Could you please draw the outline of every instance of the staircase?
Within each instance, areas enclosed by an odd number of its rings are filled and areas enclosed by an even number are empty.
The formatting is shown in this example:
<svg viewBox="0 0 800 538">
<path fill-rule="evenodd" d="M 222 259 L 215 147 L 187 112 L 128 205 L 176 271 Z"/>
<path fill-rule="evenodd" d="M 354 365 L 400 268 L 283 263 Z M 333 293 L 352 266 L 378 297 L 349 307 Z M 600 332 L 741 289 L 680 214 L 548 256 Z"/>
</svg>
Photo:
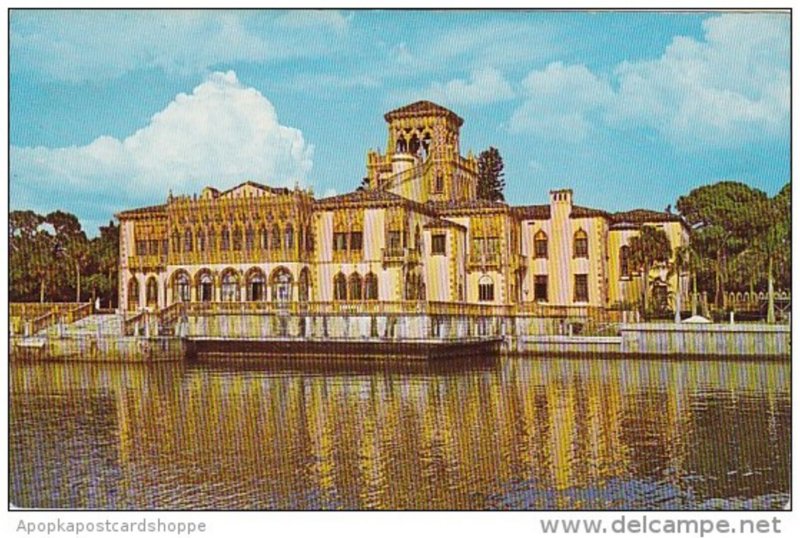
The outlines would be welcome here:
<svg viewBox="0 0 800 538">
<path fill-rule="evenodd" d="M 67 337 L 96 336 L 99 334 L 106 336 L 118 336 L 122 334 L 122 325 L 120 317 L 114 314 L 92 314 L 73 323 L 64 325 L 63 335 Z M 60 335 L 58 322 L 37 334 L 56 337 Z"/>
</svg>

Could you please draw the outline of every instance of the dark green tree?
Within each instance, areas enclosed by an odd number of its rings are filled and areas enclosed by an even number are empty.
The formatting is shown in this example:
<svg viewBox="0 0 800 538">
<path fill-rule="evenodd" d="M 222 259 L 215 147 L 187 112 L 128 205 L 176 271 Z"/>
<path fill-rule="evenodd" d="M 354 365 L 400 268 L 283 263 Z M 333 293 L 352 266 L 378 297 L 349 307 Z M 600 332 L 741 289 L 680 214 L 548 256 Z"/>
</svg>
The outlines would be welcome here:
<svg viewBox="0 0 800 538">
<path fill-rule="evenodd" d="M 504 196 L 503 192 L 505 187 L 504 172 L 503 173 L 504 165 L 502 158 L 498 149 L 490 146 L 488 149 L 480 153 L 477 160 L 478 170 L 477 195 L 478 199 L 494 201 L 504 201 Z"/>
<path fill-rule="evenodd" d="M 55 249 L 56 259 L 62 267 L 64 275 L 70 274 L 74 271 L 75 302 L 81 302 L 81 277 L 89 259 L 89 242 L 76 216 L 59 210 L 46 215 L 45 222 L 53 226 L 55 234 Z"/>
<path fill-rule="evenodd" d="M 642 226 L 639 235 L 632 238 L 629 244 L 630 249 L 629 256 L 630 263 L 642 276 L 642 303 L 644 312 L 648 312 L 649 280 L 649 275 L 652 268 L 658 263 L 666 263 L 670 261 L 672 250 L 669 239 L 663 229 L 658 229 L 651 226 Z"/>
</svg>

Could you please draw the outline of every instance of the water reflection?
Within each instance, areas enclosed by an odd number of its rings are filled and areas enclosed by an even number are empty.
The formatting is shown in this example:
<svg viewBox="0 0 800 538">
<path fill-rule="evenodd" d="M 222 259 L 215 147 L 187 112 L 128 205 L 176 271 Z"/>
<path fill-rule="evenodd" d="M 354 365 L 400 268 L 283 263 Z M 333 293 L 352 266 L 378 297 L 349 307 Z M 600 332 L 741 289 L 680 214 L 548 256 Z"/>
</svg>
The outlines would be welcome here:
<svg viewBox="0 0 800 538">
<path fill-rule="evenodd" d="M 685 362 L 515 359 L 435 365 L 271 361 L 266 363 L 127 365 L 14 364 L 11 369 L 10 485 L 12 502 L 19 506 L 95 508 L 357 509 L 531 509 L 688 508 L 777 508 L 786 503 L 790 489 L 789 363 L 719 361 Z"/>
</svg>

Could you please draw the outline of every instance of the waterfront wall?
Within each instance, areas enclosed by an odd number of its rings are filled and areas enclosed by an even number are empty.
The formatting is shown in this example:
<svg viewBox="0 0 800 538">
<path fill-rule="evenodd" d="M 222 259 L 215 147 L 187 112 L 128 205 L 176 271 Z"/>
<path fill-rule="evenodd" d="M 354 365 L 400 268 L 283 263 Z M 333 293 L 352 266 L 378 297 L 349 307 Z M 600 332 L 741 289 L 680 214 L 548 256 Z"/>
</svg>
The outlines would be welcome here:
<svg viewBox="0 0 800 538">
<path fill-rule="evenodd" d="M 53 360 L 79 362 L 150 362 L 183 360 L 185 353 L 185 343 L 180 339 L 172 337 L 153 338 L 127 337 L 108 335 L 97 338 L 93 336 L 57 337 L 12 337 L 10 343 L 10 358 L 25 360 Z"/>
<path fill-rule="evenodd" d="M 648 323 L 624 325 L 620 327 L 622 353 L 663 356 L 707 356 L 790 357 L 791 331 L 789 325 L 745 324 L 692 324 Z"/>
</svg>

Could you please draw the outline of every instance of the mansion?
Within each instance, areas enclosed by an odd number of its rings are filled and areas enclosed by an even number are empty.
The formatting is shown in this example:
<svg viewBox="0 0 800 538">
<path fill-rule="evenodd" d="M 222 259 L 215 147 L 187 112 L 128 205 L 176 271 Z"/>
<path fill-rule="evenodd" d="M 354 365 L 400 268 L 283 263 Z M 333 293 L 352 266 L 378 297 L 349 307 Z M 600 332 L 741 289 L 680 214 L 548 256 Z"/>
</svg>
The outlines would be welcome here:
<svg viewBox="0 0 800 538">
<path fill-rule="evenodd" d="M 471 153 L 462 157 L 458 136 L 463 119 L 447 108 L 422 100 L 386 113 L 388 140 L 385 153 L 368 151 L 364 186 L 351 193 L 318 199 L 308 190 L 272 187 L 249 181 L 222 192 L 210 186 L 193 196 L 169 196 L 165 204 L 124 211 L 117 215 L 120 222 L 119 306 L 130 311 L 161 310 L 175 303 L 316 303 L 355 309 L 370 304 L 378 308 L 417 309 L 420 304 L 487 305 L 532 311 L 534 307 L 593 307 L 600 311 L 636 303 L 641 295 L 641 282 L 628 261 L 628 242 L 646 224 L 664 229 L 673 249 L 688 243 L 688 228 L 678 215 L 641 209 L 616 213 L 575 205 L 571 189 L 551 190 L 548 204 L 518 206 L 476 199 L 478 163 Z M 656 266 L 650 279 L 668 295 L 678 289 L 678 276 Z"/>
</svg>

